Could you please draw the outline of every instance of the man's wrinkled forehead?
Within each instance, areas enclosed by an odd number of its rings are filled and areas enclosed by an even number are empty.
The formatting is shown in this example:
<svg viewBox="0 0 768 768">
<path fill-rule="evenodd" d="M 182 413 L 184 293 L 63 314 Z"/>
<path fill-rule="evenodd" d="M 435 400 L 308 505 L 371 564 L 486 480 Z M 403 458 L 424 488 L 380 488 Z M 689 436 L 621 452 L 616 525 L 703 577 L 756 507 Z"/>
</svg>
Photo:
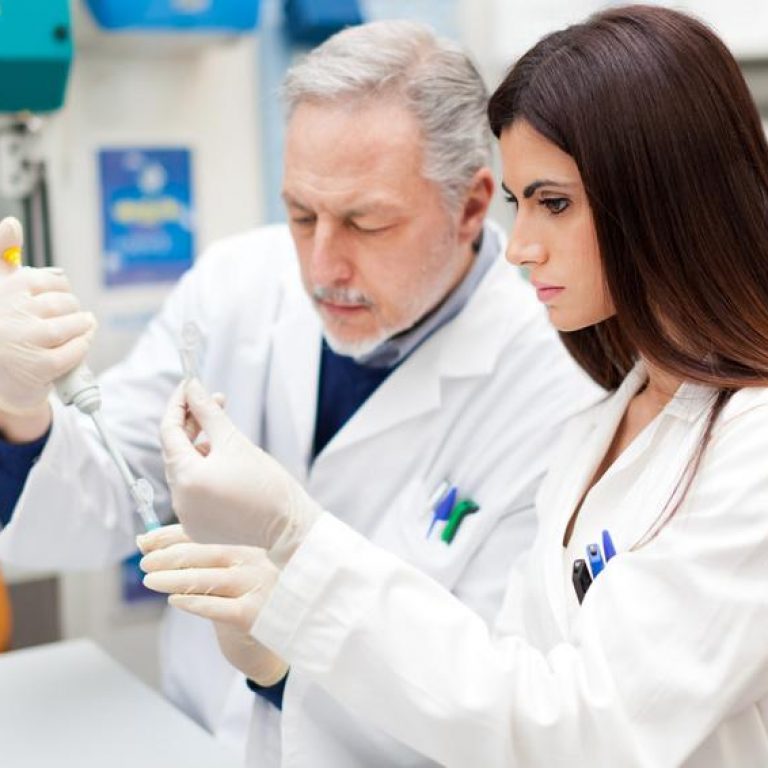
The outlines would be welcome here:
<svg viewBox="0 0 768 768">
<path fill-rule="evenodd" d="M 388 194 L 381 191 L 374 191 L 355 189 L 340 189 L 332 192 L 332 180 L 327 180 L 331 182 L 321 187 L 315 187 L 304 185 L 299 182 L 286 181 L 282 193 L 282 197 L 287 207 L 301 212 L 314 213 L 319 209 L 324 209 L 342 218 L 360 218 L 374 214 L 378 215 L 397 216 L 407 208 L 402 198 L 394 192 Z"/>
</svg>

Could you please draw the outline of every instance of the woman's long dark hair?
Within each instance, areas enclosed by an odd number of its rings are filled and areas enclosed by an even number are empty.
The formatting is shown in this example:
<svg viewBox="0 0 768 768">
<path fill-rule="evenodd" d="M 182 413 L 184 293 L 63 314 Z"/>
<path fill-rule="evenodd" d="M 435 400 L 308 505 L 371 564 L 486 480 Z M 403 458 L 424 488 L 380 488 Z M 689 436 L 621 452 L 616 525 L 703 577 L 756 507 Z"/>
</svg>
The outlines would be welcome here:
<svg viewBox="0 0 768 768">
<path fill-rule="evenodd" d="M 607 286 L 617 311 L 614 320 L 562 336 L 567 347 L 592 377 L 606 388 L 616 388 L 639 353 L 678 376 L 728 390 L 768 382 L 768 150 L 759 115 L 735 60 L 711 29 L 687 15 L 660 7 L 632 6 L 599 13 L 584 23 L 545 37 L 512 68 L 489 102 L 488 115 L 495 136 L 517 120 L 523 120 L 576 160 L 592 210 Z"/>
<path fill-rule="evenodd" d="M 543 38 L 515 64 L 491 98 L 487 112 L 494 135 L 521 119 L 576 160 L 591 207 L 607 288 L 617 312 L 612 319 L 561 337 L 578 363 L 603 387 L 616 388 L 639 355 L 681 378 L 714 386 L 718 392 L 701 442 L 684 479 L 674 507 L 679 508 L 711 437 L 713 424 L 735 389 L 768 384 L 768 147 L 757 110 L 737 64 L 727 48 L 706 25 L 682 13 L 653 6 L 631 6 L 604 11 L 579 24 Z"/>
</svg>

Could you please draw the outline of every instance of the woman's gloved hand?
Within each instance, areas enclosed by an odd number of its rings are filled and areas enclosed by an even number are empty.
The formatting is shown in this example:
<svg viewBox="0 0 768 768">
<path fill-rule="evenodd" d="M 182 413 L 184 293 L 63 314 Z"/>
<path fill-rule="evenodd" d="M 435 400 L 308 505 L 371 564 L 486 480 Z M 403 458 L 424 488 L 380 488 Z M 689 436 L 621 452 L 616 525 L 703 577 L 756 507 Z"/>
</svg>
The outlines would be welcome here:
<svg viewBox="0 0 768 768">
<path fill-rule="evenodd" d="M 171 525 L 138 537 L 137 541 L 144 556 L 140 564 L 145 573 L 144 584 L 149 588 L 169 595 L 169 605 L 213 621 L 222 652 L 231 663 L 259 685 L 270 686 L 280 681 L 289 669 L 284 661 L 249 634 L 280 573 L 262 549 L 251 547 L 192 543 L 180 525 Z"/>
<path fill-rule="evenodd" d="M 274 564 L 282 567 L 299 546 L 322 511 L 294 478 L 266 453 L 251 443 L 234 425 L 222 409 L 197 380 L 181 383 L 171 399 L 161 429 L 166 472 L 175 511 L 189 536 L 197 542 L 246 545 L 264 548 Z M 195 431 L 205 431 L 206 441 L 198 447 L 195 443 Z M 196 423 L 198 430 L 190 429 L 190 419 Z"/>
</svg>

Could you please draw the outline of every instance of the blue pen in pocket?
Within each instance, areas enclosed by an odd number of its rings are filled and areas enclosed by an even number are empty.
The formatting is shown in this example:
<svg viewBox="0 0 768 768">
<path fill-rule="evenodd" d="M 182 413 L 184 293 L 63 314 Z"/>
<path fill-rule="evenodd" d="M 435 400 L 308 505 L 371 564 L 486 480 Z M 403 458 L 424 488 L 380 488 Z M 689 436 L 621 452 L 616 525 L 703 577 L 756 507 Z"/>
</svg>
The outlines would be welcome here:
<svg viewBox="0 0 768 768">
<path fill-rule="evenodd" d="M 603 558 L 600 548 L 597 543 L 592 543 L 587 546 L 586 551 L 589 564 L 593 579 L 595 579 L 603 569 L 605 564 Z"/>
<path fill-rule="evenodd" d="M 606 563 L 612 558 L 616 555 L 616 550 L 611 537 L 608 530 L 603 530 L 602 535 L 603 550 L 605 557 L 605 561 Z"/>
<path fill-rule="evenodd" d="M 452 486 L 445 496 L 435 505 L 433 516 L 425 538 L 429 538 L 435 525 L 439 521 L 444 521 L 448 520 L 457 498 L 458 490 L 455 486 Z"/>
</svg>

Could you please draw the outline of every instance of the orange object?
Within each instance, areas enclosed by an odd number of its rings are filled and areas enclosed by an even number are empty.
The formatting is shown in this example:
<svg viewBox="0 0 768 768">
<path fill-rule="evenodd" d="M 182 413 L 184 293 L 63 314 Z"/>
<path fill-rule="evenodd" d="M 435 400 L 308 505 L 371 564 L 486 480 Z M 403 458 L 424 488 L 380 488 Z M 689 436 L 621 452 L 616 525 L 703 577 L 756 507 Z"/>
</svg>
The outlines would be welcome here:
<svg viewBox="0 0 768 768">
<path fill-rule="evenodd" d="M 2 254 L 2 258 L 10 265 L 16 267 L 21 266 L 21 248 L 17 246 L 13 246 L 6 249 Z"/>
<path fill-rule="evenodd" d="M 0 652 L 8 650 L 11 642 L 12 628 L 12 612 L 10 598 L 7 588 L 0 573 Z"/>
</svg>

